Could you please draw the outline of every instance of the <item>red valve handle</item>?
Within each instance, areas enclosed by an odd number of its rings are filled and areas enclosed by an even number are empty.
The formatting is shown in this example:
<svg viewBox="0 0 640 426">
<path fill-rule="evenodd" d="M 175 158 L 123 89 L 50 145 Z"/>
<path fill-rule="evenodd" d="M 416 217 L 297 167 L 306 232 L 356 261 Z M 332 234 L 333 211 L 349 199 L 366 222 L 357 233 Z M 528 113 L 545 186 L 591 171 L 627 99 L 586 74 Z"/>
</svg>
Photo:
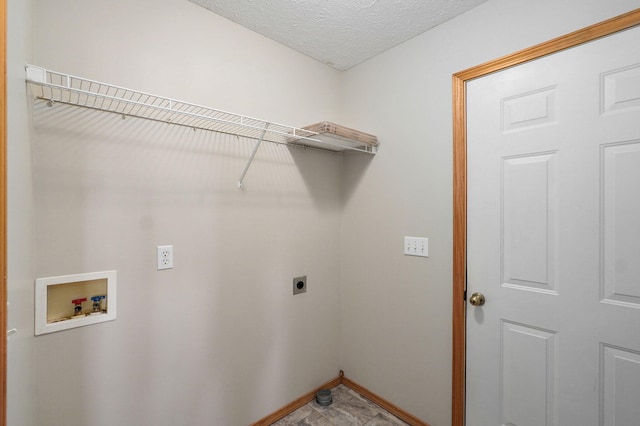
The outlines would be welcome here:
<svg viewBox="0 0 640 426">
<path fill-rule="evenodd" d="M 83 302 L 87 301 L 87 298 L 78 298 L 80 299 L 76 299 L 72 300 L 72 304 L 76 305 L 80 305 Z"/>
</svg>

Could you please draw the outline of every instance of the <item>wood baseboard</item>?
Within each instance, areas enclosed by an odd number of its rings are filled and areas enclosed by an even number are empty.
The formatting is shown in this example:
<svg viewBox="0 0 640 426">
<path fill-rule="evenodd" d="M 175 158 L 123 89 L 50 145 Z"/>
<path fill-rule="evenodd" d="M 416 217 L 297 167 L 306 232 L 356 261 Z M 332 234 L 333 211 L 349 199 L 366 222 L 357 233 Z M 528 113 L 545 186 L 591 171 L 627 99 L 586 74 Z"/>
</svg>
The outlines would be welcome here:
<svg viewBox="0 0 640 426">
<path fill-rule="evenodd" d="M 412 426 L 428 426 L 430 425 L 379 396 L 367 389 L 347 378 L 343 376 L 342 384 L 357 392 L 367 399 L 376 404 L 405 422 Z"/>
<path fill-rule="evenodd" d="M 345 377 L 342 369 L 338 377 L 326 383 L 320 387 L 304 395 L 281 408 L 272 414 L 249 426 L 268 426 L 284 417 L 312 401 L 315 397 L 317 392 L 322 389 L 330 389 L 340 384 L 342 384 L 358 393 L 370 401 L 376 404 L 405 422 L 412 426 L 431 426 L 421 420 L 393 404 L 353 381 Z"/>
<path fill-rule="evenodd" d="M 342 383 L 342 374 L 340 376 L 328 382 L 316 389 L 310 392 L 305 394 L 292 402 L 284 406 L 275 412 L 249 426 L 268 426 L 305 405 L 313 400 L 320 389 L 330 389 Z"/>
</svg>

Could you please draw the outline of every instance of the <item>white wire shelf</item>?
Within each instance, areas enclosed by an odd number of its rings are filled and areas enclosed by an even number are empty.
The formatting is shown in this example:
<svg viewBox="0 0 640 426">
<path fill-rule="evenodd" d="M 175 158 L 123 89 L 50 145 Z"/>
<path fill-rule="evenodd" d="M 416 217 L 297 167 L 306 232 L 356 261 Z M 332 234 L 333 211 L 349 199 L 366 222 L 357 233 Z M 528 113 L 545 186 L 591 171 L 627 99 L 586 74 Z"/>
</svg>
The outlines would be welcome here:
<svg viewBox="0 0 640 426">
<path fill-rule="evenodd" d="M 48 101 L 50 106 L 60 103 L 110 112 L 122 115 L 152 120 L 204 130 L 228 134 L 280 144 L 305 146 L 330 151 L 355 151 L 370 154 L 376 154 L 378 144 L 372 144 L 337 136 L 270 122 L 250 117 L 130 89 L 50 70 L 32 65 L 26 65 L 26 80 L 29 85 L 34 98 Z"/>
</svg>

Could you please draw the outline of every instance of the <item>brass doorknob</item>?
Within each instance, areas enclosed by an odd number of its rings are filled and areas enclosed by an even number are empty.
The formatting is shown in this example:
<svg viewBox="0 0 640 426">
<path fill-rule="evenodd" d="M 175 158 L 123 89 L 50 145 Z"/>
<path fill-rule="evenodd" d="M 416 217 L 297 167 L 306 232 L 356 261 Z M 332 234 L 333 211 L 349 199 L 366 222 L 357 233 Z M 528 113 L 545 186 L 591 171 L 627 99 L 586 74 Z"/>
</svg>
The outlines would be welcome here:
<svg viewBox="0 0 640 426">
<path fill-rule="evenodd" d="M 472 294 L 469 300 L 470 304 L 474 306 L 481 306 L 485 304 L 485 298 L 483 294 L 477 292 Z"/>
</svg>

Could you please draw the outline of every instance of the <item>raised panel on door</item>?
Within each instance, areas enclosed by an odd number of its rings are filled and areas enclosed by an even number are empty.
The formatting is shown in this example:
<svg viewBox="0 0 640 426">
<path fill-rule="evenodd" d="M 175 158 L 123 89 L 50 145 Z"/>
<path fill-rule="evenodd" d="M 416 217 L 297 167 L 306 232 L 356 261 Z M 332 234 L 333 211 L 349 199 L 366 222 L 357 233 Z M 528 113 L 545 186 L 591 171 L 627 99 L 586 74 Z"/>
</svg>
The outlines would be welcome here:
<svg viewBox="0 0 640 426">
<path fill-rule="evenodd" d="M 508 132 L 546 125 L 553 124 L 556 122 L 556 87 L 543 88 L 524 93 L 520 93 L 501 100 L 502 110 L 502 132 Z"/>
<path fill-rule="evenodd" d="M 556 193 L 555 189 L 556 157 L 555 152 L 503 158 L 502 201 L 502 262 L 503 268 L 502 281 L 503 285 L 521 289 L 556 293 L 555 264 L 555 216 Z"/>
<path fill-rule="evenodd" d="M 640 308 L 640 194 L 638 190 L 638 182 L 640 182 L 640 140 L 604 145 L 602 149 L 602 244 L 603 277 L 601 296 L 605 302 Z"/>
<path fill-rule="evenodd" d="M 557 336 L 555 332 L 525 325 L 502 321 L 501 362 L 501 412 L 502 424 L 508 426 L 556 426 L 557 394 L 556 390 L 557 370 Z"/>
<path fill-rule="evenodd" d="M 640 403 L 638 399 L 640 395 L 640 352 L 606 345 L 602 345 L 602 369 L 601 401 L 603 405 L 601 415 L 601 426 L 635 426 L 639 424 L 640 418 Z"/>
<path fill-rule="evenodd" d="M 601 91 L 602 95 L 601 110 L 603 114 L 631 112 L 628 110 L 640 109 L 640 64 L 634 64 L 622 68 L 605 72 L 601 76 Z"/>
</svg>

